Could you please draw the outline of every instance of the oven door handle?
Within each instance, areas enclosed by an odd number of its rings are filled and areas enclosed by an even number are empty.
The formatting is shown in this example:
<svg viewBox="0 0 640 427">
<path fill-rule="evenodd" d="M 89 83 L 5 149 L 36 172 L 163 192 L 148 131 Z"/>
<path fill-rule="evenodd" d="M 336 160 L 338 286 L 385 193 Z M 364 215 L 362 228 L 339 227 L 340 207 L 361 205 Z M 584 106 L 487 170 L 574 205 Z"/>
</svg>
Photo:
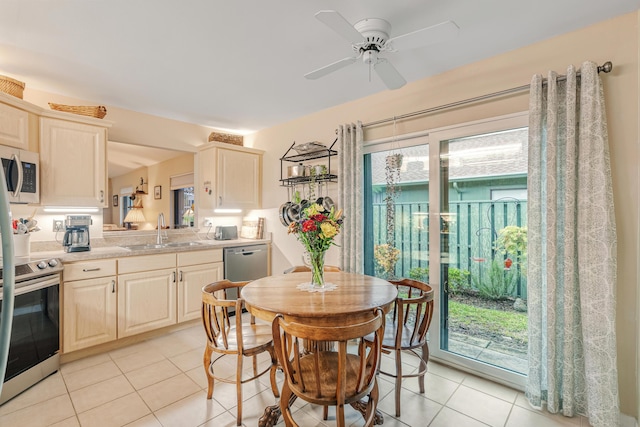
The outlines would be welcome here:
<svg viewBox="0 0 640 427">
<path fill-rule="evenodd" d="M 60 284 L 60 279 L 56 275 L 56 277 L 44 279 L 40 278 L 33 279 L 23 282 L 16 283 L 15 292 L 15 296 L 21 295 L 30 292 Z M 2 300 L 2 295 L 0 292 L 0 300 Z"/>
</svg>

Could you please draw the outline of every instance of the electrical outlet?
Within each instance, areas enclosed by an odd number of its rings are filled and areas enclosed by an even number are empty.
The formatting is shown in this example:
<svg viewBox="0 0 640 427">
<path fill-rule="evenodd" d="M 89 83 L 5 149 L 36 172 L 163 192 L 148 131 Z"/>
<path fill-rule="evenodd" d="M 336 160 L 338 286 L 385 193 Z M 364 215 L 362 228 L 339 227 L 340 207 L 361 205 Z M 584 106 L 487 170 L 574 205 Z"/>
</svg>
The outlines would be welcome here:
<svg viewBox="0 0 640 427">
<path fill-rule="evenodd" d="M 65 227 L 64 226 L 64 220 L 58 219 L 54 219 L 53 222 L 53 231 L 56 232 L 60 231 L 64 231 Z"/>
<path fill-rule="evenodd" d="M 211 218 L 205 218 L 203 222 L 203 226 L 207 227 L 211 227 L 213 225 L 212 220 Z"/>
</svg>

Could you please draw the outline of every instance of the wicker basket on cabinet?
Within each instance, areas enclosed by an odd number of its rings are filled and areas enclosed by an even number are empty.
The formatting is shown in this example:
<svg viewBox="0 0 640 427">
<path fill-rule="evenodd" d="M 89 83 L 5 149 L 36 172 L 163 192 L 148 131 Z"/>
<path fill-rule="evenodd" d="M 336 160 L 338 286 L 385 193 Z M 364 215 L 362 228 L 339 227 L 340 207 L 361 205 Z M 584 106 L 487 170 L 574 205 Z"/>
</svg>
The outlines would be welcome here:
<svg viewBox="0 0 640 427">
<path fill-rule="evenodd" d="M 105 117 L 107 113 L 106 107 L 102 106 L 71 106 L 53 103 L 49 103 L 50 108 L 54 110 L 92 117 L 101 119 Z"/>
<path fill-rule="evenodd" d="M 4 92 L 15 97 L 22 99 L 23 97 L 23 91 L 26 83 L 10 78 L 10 77 L 0 75 L 0 91 Z"/>
</svg>

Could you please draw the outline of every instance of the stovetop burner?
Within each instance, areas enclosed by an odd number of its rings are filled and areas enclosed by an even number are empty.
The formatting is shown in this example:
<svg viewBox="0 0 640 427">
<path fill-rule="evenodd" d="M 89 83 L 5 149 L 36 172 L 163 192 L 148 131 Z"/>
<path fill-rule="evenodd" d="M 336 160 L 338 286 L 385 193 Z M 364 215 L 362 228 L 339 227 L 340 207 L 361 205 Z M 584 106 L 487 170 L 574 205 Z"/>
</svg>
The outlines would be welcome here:
<svg viewBox="0 0 640 427">
<path fill-rule="evenodd" d="M 15 268 L 15 278 L 16 282 L 30 279 L 42 276 L 56 274 L 63 270 L 63 265 L 61 260 L 57 258 L 50 258 L 48 259 L 44 259 L 22 263 L 16 263 Z M 3 269 L 1 268 L 2 264 L 0 262 L 0 286 L 2 285 L 3 279 Z"/>
</svg>

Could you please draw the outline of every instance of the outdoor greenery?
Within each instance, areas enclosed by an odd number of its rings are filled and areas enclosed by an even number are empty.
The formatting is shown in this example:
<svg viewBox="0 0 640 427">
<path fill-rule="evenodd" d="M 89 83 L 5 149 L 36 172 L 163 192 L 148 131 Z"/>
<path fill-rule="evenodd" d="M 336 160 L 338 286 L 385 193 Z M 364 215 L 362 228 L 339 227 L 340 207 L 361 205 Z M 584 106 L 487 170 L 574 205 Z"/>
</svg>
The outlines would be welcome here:
<svg viewBox="0 0 640 427">
<path fill-rule="evenodd" d="M 469 278 L 471 273 L 467 270 L 463 270 L 453 267 L 448 267 L 448 292 L 451 294 L 458 294 L 462 292 L 468 291 L 470 287 L 469 282 Z"/>
<path fill-rule="evenodd" d="M 449 327 L 453 330 L 461 329 L 466 331 L 471 334 L 477 332 L 486 336 L 487 333 L 509 338 L 518 344 L 525 344 L 528 342 L 527 327 L 527 313 L 511 311 L 504 311 L 487 308 L 478 307 L 450 300 L 449 303 Z"/>
<path fill-rule="evenodd" d="M 505 227 L 498 232 L 498 236 L 494 243 L 496 251 L 501 254 L 505 255 L 514 261 L 516 265 L 524 269 L 527 257 L 527 230 L 526 226 L 520 227 L 511 225 L 506 227 Z"/>
<path fill-rule="evenodd" d="M 488 299 L 495 300 L 504 299 L 512 295 L 515 290 L 517 282 L 517 272 L 515 268 L 504 268 L 504 262 L 493 258 L 486 274 L 482 274 L 478 276 L 473 275 L 472 278 L 473 285 L 478 291 L 480 295 Z"/>
</svg>

